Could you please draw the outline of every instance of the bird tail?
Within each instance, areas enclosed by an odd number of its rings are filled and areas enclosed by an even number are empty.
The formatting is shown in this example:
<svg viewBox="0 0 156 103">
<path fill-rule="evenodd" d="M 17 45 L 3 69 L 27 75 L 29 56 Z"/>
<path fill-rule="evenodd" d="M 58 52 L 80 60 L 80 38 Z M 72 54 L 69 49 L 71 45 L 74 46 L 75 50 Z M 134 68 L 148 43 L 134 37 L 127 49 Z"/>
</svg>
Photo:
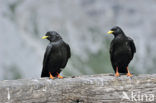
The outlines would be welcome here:
<svg viewBox="0 0 156 103">
<path fill-rule="evenodd" d="M 122 66 L 121 67 L 120 66 L 118 70 L 119 72 L 120 73 L 128 73 L 126 68 L 128 67 Z"/>
<path fill-rule="evenodd" d="M 41 77 L 49 77 L 49 75 L 48 71 L 45 71 L 47 70 L 43 67 L 41 75 Z"/>
</svg>

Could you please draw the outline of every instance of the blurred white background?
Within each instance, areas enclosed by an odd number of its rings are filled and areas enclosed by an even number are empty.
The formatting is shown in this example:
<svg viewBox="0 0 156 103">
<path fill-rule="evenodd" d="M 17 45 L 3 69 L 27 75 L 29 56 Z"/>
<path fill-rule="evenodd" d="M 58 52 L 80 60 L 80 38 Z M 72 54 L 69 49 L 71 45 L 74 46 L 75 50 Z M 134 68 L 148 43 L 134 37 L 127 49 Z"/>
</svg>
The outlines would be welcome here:
<svg viewBox="0 0 156 103">
<path fill-rule="evenodd" d="M 120 26 L 127 35 L 134 39 L 136 45 L 137 51 L 133 60 L 130 64 L 130 71 L 137 74 L 140 73 L 156 73 L 156 68 L 155 70 L 156 62 L 156 39 L 156 0 L 89 0 L 0 0 L 0 80 L 7 79 L 32 78 L 40 78 L 40 74 L 42 69 L 43 54 L 44 56 L 45 49 L 49 42 L 46 40 L 42 40 L 41 38 L 47 31 L 52 30 L 57 31 L 70 46 L 72 52 L 72 56 L 63 72 L 62 72 L 64 76 L 77 75 L 85 75 L 101 73 L 109 73 L 114 72 L 111 66 L 109 56 L 109 47 L 110 43 L 113 38 L 113 35 L 108 35 L 107 32 L 109 29 L 116 25 Z"/>
</svg>

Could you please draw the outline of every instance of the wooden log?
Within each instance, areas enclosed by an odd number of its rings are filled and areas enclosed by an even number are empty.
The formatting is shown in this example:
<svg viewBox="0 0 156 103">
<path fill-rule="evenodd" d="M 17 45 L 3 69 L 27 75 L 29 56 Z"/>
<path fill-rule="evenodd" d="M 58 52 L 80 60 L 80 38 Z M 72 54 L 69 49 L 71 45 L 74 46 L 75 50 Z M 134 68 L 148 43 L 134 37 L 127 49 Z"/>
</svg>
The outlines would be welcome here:
<svg viewBox="0 0 156 103">
<path fill-rule="evenodd" d="M 119 77 L 115 77 L 111 74 L 97 74 L 99 75 L 81 76 L 73 77 L 69 77 L 62 79 L 58 79 L 50 80 L 49 78 L 35 79 L 12 80 L 8 80 L 0 81 L 0 103 L 131 103 L 136 102 L 140 103 L 145 102 L 151 102 L 156 103 L 156 74 L 142 74 L 137 76 L 133 76 L 132 78 L 122 75 Z"/>
</svg>

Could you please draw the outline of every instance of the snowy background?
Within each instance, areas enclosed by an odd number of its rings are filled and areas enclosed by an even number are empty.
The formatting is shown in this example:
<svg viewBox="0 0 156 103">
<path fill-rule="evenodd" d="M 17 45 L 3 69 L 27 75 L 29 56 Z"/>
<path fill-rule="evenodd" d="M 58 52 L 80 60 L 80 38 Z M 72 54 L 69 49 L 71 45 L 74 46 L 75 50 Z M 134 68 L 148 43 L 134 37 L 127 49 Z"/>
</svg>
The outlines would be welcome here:
<svg viewBox="0 0 156 103">
<path fill-rule="evenodd" d="M 85 75 L 101 73 L 114 73 L 110 63 L 109 54 L 109 47 L 110 43 L 113 38 L 113 35 L 108 35 L 107 32 L 109 29 L 116 25 L 120 26 L 126 34 L 134 39 L 136 45 L 137 51 L 133 60 L 130 64 L 130 71 L 137 74 L 140 73 L 156 73 L 156 7 L 156 0 L 89 0 L 0 0 L 0 80 L 7 79 L 32 78 L 40 78 L 40 74 L 42 69 L 42 64 L 44 52 L 46 47 L 49 42 L 46 40 L 42 40 L 41 37 L 44 36 L 47 31 L 52 30 L 57 31 L 70 46 L 71 48 L 72 56 L 62 73 L 64 76 L 79 75 Z"/>
</svg>

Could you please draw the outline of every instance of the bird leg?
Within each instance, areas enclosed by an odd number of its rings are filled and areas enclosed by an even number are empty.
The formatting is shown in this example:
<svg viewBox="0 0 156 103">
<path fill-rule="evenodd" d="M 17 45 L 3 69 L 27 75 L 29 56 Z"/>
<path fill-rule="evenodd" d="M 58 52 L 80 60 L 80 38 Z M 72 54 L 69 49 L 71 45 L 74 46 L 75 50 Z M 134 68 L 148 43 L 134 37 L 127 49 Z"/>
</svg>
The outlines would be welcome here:
<svg viewBox="0 0 156 103">
<path fill-rule="evenodd" d="M 63 76 L 62 76 L 58 73 L 57 72 L 57 76 L 59 79 L 63 79 Z"/>
<path fill-rule="evenodd" d="M 52 72 L 49 72 L 50 75 L 50 79 L 54 79 L 54 78 L 51 73 Z"/>
<path fill-rule="evenodd" d="M 121 76 L 120 75 L 118 71 L 118 67 L 116 67 L 116 71 L 115 76 L 117 77 Z"/>
<path fill-rule="evenodd" d="M 132 77 L 133 76 L 129 71 L 127 66 L 127 73 L 128 71 L 127 76 Z"/>
</svg>

